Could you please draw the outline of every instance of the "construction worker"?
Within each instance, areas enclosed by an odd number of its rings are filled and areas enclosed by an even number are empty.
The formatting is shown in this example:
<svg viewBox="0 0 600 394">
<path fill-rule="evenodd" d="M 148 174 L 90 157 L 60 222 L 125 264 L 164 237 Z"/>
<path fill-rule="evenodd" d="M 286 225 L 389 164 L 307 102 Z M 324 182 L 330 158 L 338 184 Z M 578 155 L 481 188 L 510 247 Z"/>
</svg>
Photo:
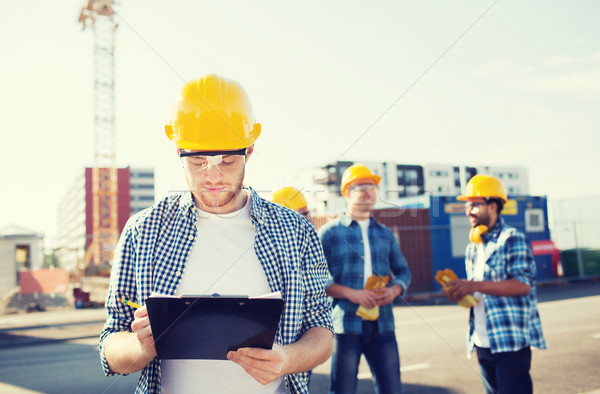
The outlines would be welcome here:
<svg viewBox="0 0 600 394">
<path fill-rule="evenodd" d="M 271 196 L 271 201 L 275 202 L 295 211 L 296 211 L 310 220 L 310 214 L 307 202 L 302 192 L 294 187 L 284 187 L 274 192 Z"/>
<path fill-rule="evenodd" d="M 172 123 L 165 127 L 167 136 L 177 147 L 189 191 L 168 196 L 158 203 L 132 217 L 126 225 L 116 250 L 106 307 L 108 315 L 100 340 L 100 353 L 105 374 L 126 374 L 142 370 L 137 392 L 151 393 L 164 392 L 189 393 L 203 392 L 234 393 L 308 393 L 307 371 L 327 360 L 331 356 L 333 339 L 330 314 L 331 309 L 325 290 L 328 274 L 321 246 L 314 227 L 293 212 L 262 198 L 250 187 L 242 187 L 246 165 L 254 150 L 254 143 L 260 133 L 260 124 L 256 122 L 250 101 L 244 89 L 238 82 L 212 74 L 184 84 L 174 105 Z M 227 360 L 161 360 L 157 358 L 145 303 L 152 292 L 166 295 L 199 294 L 243 294 L 254 296 L 281 291 L 285 304 L 272 350 L 245 347 L 227 353 Z M 143 306 L 136 310 L 118 301 L 123 297 Z M 182 341 L 211 341 L 210 337 L 182 338 Z"/>
<path fill-rule="evenodd" d="M 408 265 L 391 230 L 376 221 L 371 215 L 377 196 L 377 186 L 382 179 L 361 163 L 348 168 L 342 176 L 341 191 L 347 203 L 347 210 L 337 218 L 321 227 L 318 232 L 322 243 L 331 276 L 327 294 L 333 298 L 333 321 L 335 337 L 330 379 L 330 393 L 356 393 L 359 359 L 364 354 L 370 367 L 376 392 L 394 394 L 401 393 L 400 361 L 394 326 L 393 303 L 395 298 L 406 293 L 411 277 Z M 372 276 L 392 278 L 386 287 L 374 290 L 365 290 L 367 279 Z M 379 314 L 364 318 L 357 314 L 361 307 L 370 310 L 379 308 Z"/>
<path fill-rule="evenodd" d="M 506 224 L 501 216 L 501 211 L 508 200 L 504 185 L 494 176 L 480 174 L 474 176 L 467 184 L 465 193 L 456 199 L 466 202 L 466 214 L 469 218 L 471 226 L 465 260 L 467 279 L 451 281 L 444 291 L 449 300 L 456 302 L 469 293 L 481 300 L 470 312 L 467 350 L 468 358 L 476 350 L 480 366 L 482 381 L 487 393 L 533 393 L 532 382 L 530 375 L 531 355 L 530 347 L 534 346 L 542 349 L 546 348 L 537 307 L 535 282 L 536 265 L 524 234 L 517 229 Z"/>
</svg>

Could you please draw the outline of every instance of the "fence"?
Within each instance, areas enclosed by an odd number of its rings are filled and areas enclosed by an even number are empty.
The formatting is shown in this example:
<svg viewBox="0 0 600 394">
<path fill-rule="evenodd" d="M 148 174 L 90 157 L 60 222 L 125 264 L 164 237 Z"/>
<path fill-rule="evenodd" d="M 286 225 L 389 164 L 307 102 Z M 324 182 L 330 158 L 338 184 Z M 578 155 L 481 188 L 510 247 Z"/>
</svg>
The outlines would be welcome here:
<svg viewBox="0 0 600 394">
<path fill-rule="evenodd" d="M 386 209 L 373 211 L 374 218 L 392 230 L 398 241 L 411 270 L 412 280 L 409 291 L 413 293 L 432 291 L 439 288 L 434 280 L 435 272 L 445 267 L 453 268 L 458 275 L 464 277 L 464 251 L 468 242 L 469 223 L 464 215 L 453 216 L 454 221 L 447 225 L 431 224 L 434 219 L 430 215 L 429 209 L 418 209 Z M 554 247 L 546 253 L 535 253 L 534 257 L 536 261 L 539 282 L 554 280 L 559 277 L 582 278 L 600 276 L 600 219 L 576 222 L 561 222 L 547 223 L 546 230 L 539 239 L 544 239 L 547 234 L 559 250 L 555 252 Z M 312 221 L 317 229 L 336 216 L 318 216 Z M 509 223 L 521 229 L 525 228 L 525 222 L 514 221 Z"/>
</svg>

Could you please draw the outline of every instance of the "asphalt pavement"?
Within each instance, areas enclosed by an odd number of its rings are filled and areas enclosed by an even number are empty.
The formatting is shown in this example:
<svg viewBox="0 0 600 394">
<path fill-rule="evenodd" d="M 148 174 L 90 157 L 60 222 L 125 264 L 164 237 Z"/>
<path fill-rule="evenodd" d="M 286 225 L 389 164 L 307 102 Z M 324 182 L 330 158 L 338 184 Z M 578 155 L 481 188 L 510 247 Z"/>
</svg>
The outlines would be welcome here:
<svg viewBox="0 0 600 394">
<path fill-rule="evenodd" d="M 473 370 L 476 366 L 475 360 L 465 361 L 457 352 L 463 351 L 464 312 L 449 303 L 441 293 L 433 293 L 410 294 L 398 303 L 394 313 L 397 317 L 397 329 L 402 340 L 402 358 L 405 375 L 403 381 L 407 393 L 429 393 L 444 394 L 470 392 L 479 392 L 479 380 L 475 373 L 464 373 L 465 365 Z M 536 353 L 535 371 L 539 387 L 544 387 L 543 391 L 554 394 L 563 392 L 582 393 L 600 387 L 600 380 L 591 377 L 588 364 L 595 365 L 593 353 L 587 350 L 573 350 L 573 344 L 560 344 L 557 338 L 571 338 L 564 335 L 566 327 L 559 324 L 566 312 L 557 312 L 552 301 L 568 300 L 569 304 L 559 303 L 555 305 L 588 305 L 587 310 L 595 308 L 597 298 L 584 304 L 573 304 L 575 298 L 600 296 L 600 282 L 597 278 L 585 280 L 566 280 L 538 284 L 538 298 L 542 308 L 549 307 L 545 312 L 548 339 L 552 338 L 552 350 Z M 57 349 L 62 346 L 68 349 L 76 344 L 97 345 L 97 339 L 107 314 L 104 309 L 63 309 L 0 316 L 0 349 L 7 358 L 25 352 L 37 352 L 44 349 Z M 547 390 L 548 385 L 542 386 L 546 381 L 554 379 L 554 371 L 566 368 L 547 364 L 556 360 L 565 360 L 566 364 L 576 366 L 576 370 L 568 372 L 568 376 L 576 381 L 595 380 L 584 385 L 588 390 L 567 390 L 561 389 Z M 327 391 L 329 364 L 324 364 L 315 369 L 311 381 L 311 392 L 319 393 Z M 363 364 L 359 378 L 359 393 L 371 393 L 372 389 L 368 367 Z M 597 343 L 595 337 L 581 336 L 573 331 L 576 340 L 592 347 Z M 93 350 L 89 369 L 97 372 L 97 350 Z M 6 377 L 6 382 L 21 387 L 29 387 L 15 377 Z M 423 326 L 417 332 L 426 331 L 429 336 L 415 337 L 415 325 Z M 106 386 L 106 379 L 99 375 L 98 381 L 101 386 Z M 435 383 L 432 379 L 432 370 L 438 378 Z M 463 389 L 473 386 L 473 391 Z M 583 309 L 574 306 L 573 310 Z"/>
<path fill-rule="evenodd" d="M 41 312 L 21 313 L 6 315 L 0 315 L 0 348 L 5 347 L 17 346 L 44 341 L 62 341 L 73 339 L 88 338 L 90 334 L 83 334 L 90 325 L 102 325 L 106 318 L 106 312 L 104 308 L 77 309 L 67 308 L 62 308 Z M 538 301 L 541 302 L 559 299 L 593 295 L 600 295 L 600 278 L 590 278 L 586 279 L 558 279 L 550 282 L 538 283 Z M 407 298 L 397 301 L 396 306 L 444 305 L 449 303 L 441 292 L 407 294 Z M 47 330 L 54 327 L 56 330 Z"/>
<path fill-rule="evenodd" d="M 21 330 L 54 326 L 97 323 L 104 322 L 106 318 L 106 312 L 104 308 L 75 309 L 67 307 L 63 307 L 48 311 L 0 315 L 0 334 L 7 331 Z M 537 284 L 538 290 L 538 301 L 542 302 L 565 297 L 575 297 L 591 295 L 600 295 L 600 278 L 588 278 L 586 279 L 558 279 Z M 441 305 L 449 303 L 441 292 L 409 293 L 405 299 L 397 301 L 396 306 L 413 305 Z M 598 291 L 594 292 L 597 287 Z"/>
</svg>

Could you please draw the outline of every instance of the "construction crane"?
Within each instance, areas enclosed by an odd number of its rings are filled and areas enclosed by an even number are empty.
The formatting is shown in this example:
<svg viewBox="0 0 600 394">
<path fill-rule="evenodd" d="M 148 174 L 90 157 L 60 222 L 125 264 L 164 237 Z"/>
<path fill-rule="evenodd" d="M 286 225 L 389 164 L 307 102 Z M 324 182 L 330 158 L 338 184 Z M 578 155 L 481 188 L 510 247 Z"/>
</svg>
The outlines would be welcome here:
<svg viewBox="0 0 600 394">
<path fill-rule="evenodd" d="M 92 171 L 92 209 L 93 233 L 86 237 L 86 252 L 81 265 L 77 270 L 80 275 L 85 273 L 91 263 L 96 267 L 109 264 L 112 259 L 119 235 L 117 210 L 117 169 L 115 165 L 115 125 L 114 102 L 114 40 L 117 27 L 112 0 L 88 0 L 82 9 L 78 20 L 84 30 L 88 27 L 94 31 L 94 139 L 95 161 Z"/>
</svg>

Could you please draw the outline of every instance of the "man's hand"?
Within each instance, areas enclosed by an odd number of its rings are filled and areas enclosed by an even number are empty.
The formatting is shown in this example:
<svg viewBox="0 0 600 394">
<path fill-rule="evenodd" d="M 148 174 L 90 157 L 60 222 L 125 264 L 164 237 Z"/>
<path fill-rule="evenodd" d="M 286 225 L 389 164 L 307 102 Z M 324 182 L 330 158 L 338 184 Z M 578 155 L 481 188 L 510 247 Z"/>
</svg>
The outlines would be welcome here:
<svg viewBox="0 0 600 394">
<path fill-rule="evenodd" d="M 473 294 L 476 290 L 476 282 L 470 281 L 463 279 L 453 280 L 447 283 L 447 285 L 443 287 L 443 291 L 447 298 L 452 302 L 458 302 L 464 296 L 468 294 Z"/>
<path fill-rule="evenodd" d="M 277 379 L 285 374 L 284 367 L 286 360 L 284 348 L 274 343 L 272 350 L 256 348 L 241 348 L 236 351 L 231 351 L 227 353 L 227 358 L 243 367 L 245 371 L 261 384 L 265 385 Z"/>
<path fill-rule="evenodd" d="M 132 332 L 134 332 L 141 347 L 142 352 L 151 358 L 155 357 L 156 353 L 153 336 L 146 306 L 145 305 L 135 310 L 134 315 L 134 319 L 131 325 Z"/>
<path fill-rule="evenodd" d="M 231 351 L 227 354 L 227 358 L 243 367 L 245 371 L 261 384 L 265 385 L 285 375 L 307 371 L 324 362 L 331 356 L 333 349 L 333 333 L 325 327 L 312 327 L 306 331 L 299 340 L 291 344 L 283 346 L 274 343 L 272 350 L 256 348 L 241 348 L 236 351 Z"/>
<path fill-rule="evenodd" d="M 376 305 L 383 306 L 393 302 L 396 297 L 402 294 L 402 288 L 397 285 L 381 288 L 370 290 L 377 295 L 376 301 Z"/>
<path fill-rule="evenodd" d="M 376 290 L 352 289 L 348 293 L 348 299 L 355 304 L 359 304 L 368 309 L 372 308 L 378 305 L 377 301 L 379 297 L 375 291 Z"/>
<path fill-rule="evenodd" d="M 104 346 L 104 354 L 111 370 L 114 372 L 122 374 L 128 374 L 136 372 L 144 368 L 156 355 L 153 337 L 148 317 L 146 306 L 142 306 L 134 312 L 134 319 L 131 325 L 132 332 L 124 331 L 118 332 L 113 334 L 108 337 Z"/>
</svg>

